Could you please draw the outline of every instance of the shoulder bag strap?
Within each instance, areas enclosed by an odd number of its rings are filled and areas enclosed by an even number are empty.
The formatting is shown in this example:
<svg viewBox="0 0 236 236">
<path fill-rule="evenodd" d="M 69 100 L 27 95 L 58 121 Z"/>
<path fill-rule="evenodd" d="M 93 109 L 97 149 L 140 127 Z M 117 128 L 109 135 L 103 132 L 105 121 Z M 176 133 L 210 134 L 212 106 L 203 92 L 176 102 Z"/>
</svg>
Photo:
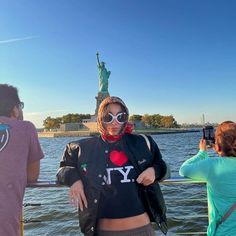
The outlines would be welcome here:
<svg viewBox="0 0 236 236">
<path fill-rule="evenodd" d="M 236 208 L 236 203 L 234 203 L 230 208 L 224 215 L 217 224 L 216 227 L 217 229 L 218 227 L 218 226 L 224 222 L 231 214 Z"/>
<path fill-rule="evenodd" d="M 138 134 L 140 135 L 144 138 L 150 151 L 151 151 L 151 145 L 149 140 L 146 135 L 142 134 Z"/>
<path fill-rule="evenodd" d="M 128 144 L 127 140 L 125 138 L 125 141 L 127 145 L 128 149 L 127 152 L 131 154 L 132 154 L 129 159 L 130 159 L 130 160 L 134 167 L 138 172 L 140 174 L 142 172 L 139 166 L 135 157 L 137 155 L 139 155 L 139 153 L 136 153 L 133 146 Z M 149 140 L 146 135 L 142 134 L 139 135 L 142 136 L 145 140 L 147 144 L 147 146 L 149 149 L 150 151 L 151 149 L 151 145 Z"/>
</svg>

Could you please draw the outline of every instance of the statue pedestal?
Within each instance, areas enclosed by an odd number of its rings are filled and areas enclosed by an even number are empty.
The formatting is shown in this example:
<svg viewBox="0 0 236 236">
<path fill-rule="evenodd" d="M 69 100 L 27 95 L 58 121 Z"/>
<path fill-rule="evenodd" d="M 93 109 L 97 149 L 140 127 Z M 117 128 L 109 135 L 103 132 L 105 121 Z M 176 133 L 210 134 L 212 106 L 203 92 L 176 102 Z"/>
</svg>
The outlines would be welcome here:
<svg viewBox="0 0 236 236">
<path fill-rule="evenodd" d="M 103 92 L 105 93 L 100 92 L 99 91 L 98 96 L 94 97 L 96 98 L 96 107 L 95 114 L 96 118 L 98 114 L 98 110 L 101 103 L 104 99 L 110 96 L 108 92 Z"/>
</svg>

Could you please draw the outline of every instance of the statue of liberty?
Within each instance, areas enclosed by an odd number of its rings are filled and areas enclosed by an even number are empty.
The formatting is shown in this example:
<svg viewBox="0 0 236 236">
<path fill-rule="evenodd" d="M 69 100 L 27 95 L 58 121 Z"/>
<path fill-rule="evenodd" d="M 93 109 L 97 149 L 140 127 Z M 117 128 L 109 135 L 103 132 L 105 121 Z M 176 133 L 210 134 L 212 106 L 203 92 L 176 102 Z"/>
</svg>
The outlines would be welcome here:
<svg viewBox="0 0 236 236">
<path fill-rule="evenodd" d="M 101 62 L 101 64 L 99 58 L 99 54 L 98 52 L 96 53 L 97 59 L 97 64 L 99 72 L 99 92 L 102 93 L 108 93 L 108 80 L 111 73 L 112 72 L 108 71 L 107 70 L 105 67 L 105 62 Z"/>
</svg>

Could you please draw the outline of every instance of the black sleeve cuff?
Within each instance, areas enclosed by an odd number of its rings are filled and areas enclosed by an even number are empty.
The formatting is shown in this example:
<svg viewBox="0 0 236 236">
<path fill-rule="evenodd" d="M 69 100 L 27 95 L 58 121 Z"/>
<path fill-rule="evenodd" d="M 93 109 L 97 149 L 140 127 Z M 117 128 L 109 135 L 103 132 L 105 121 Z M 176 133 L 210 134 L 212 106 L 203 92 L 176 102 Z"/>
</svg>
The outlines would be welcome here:
<svg viewBox="0 0 236 236">
<path fill-rule="evenodd" d="M 65 185 L 69 187 L 71 187 L 76 181 L 80 180 L 79 174 L 77 169 L 76 168 L 67 166 L 68 167 L 63 167 L 58 170 L 57 175 L 57 182 L 60 184 Z"/>
</svg>

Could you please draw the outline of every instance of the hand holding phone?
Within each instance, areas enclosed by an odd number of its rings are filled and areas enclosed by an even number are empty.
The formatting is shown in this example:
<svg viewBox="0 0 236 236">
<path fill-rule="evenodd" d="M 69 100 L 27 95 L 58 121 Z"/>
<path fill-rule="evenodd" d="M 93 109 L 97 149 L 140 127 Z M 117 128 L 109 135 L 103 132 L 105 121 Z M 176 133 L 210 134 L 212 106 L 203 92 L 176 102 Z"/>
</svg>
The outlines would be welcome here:
<svg viewBox="0 0 236 236">
<path fill-rule="evenodd" d="M 206 141 L 206 145 L 209 147 L 213 147 L 212 146 L 215 142 L 215 136 L 214 127 L 212 126 L 206 126 L 204 127 L 203 128 L 203 139 L 207 140 Z"/>
<path fill-rule="evenodd" d="M 202 138 L 199 143 L 199 150 L 206 151 L 208 150 L 206 149 L 208 149 L 206 144 L 206 140 Z"/>
</svg>

